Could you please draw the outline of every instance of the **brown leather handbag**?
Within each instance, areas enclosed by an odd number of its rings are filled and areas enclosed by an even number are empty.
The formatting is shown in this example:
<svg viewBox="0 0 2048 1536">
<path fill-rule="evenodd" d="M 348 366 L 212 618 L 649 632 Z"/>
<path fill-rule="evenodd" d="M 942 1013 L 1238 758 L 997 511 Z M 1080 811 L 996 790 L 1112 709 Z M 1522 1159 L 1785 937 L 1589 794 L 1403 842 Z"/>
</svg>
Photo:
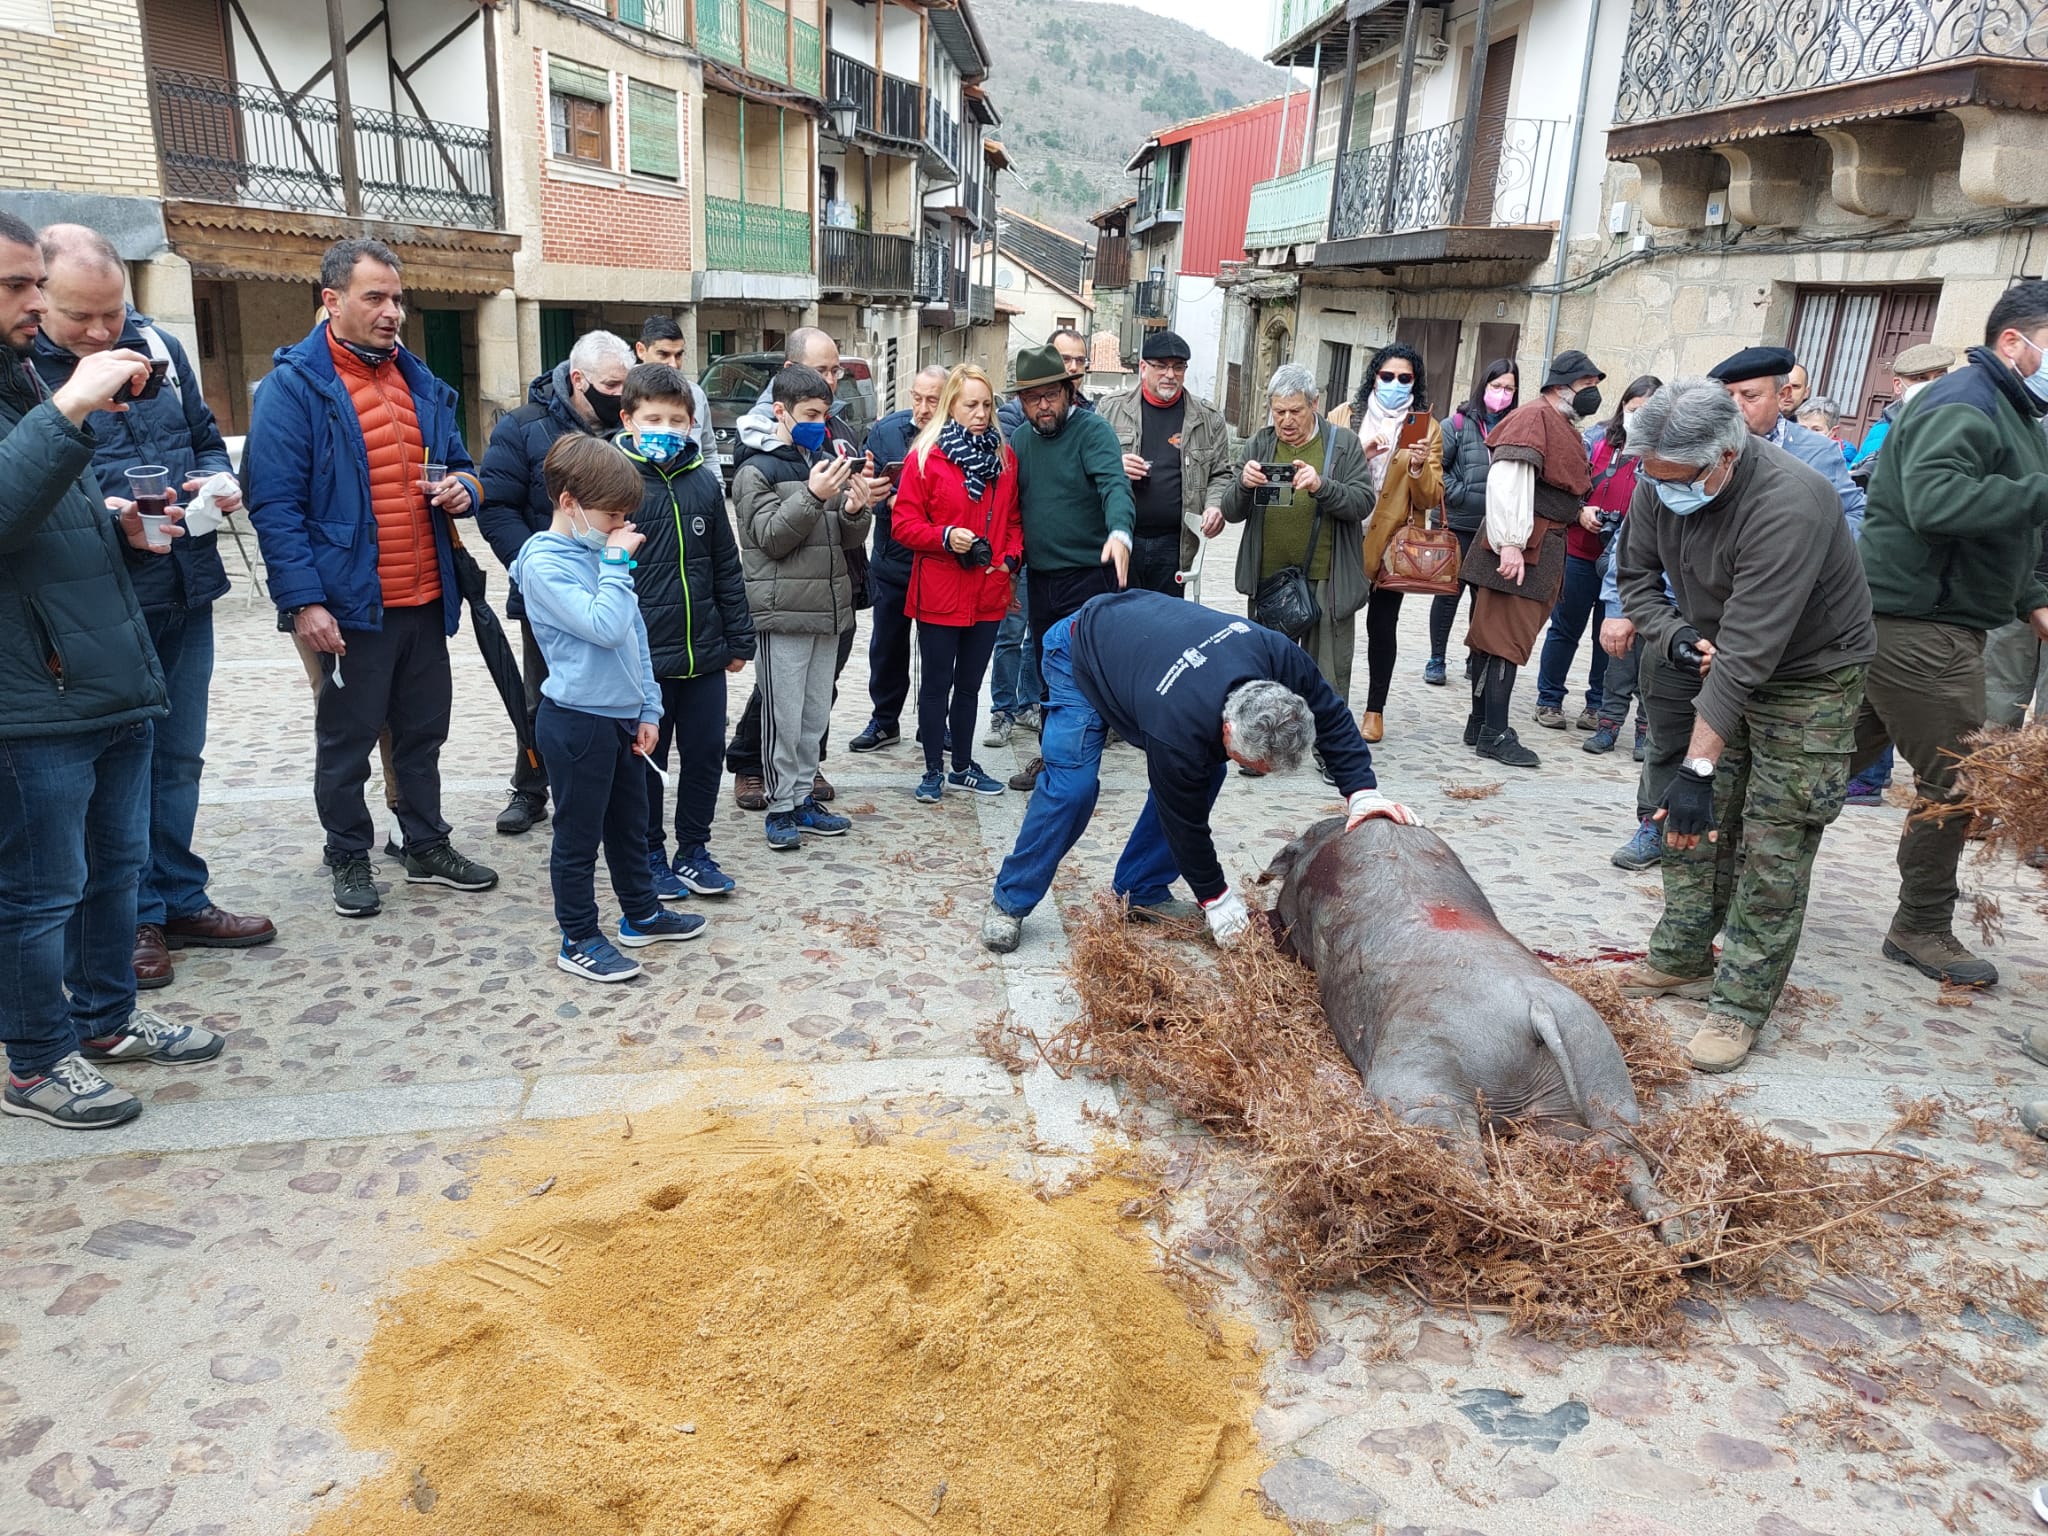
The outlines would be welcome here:
<svg viewBox="0 0 2048 1536">
<path fill-rule="evenodd" d="M 1398 592 L 1438 596 L 1454 596 L 1459 592 L 1460 550 L 1456 535 L 1447 527 L 1430 526 L 1427 514 L 1412 514 L 1409 520 L 1395 530 L 1386 547 L 1380 571 L 1373 581 L 1376 588 Z"/>
</svg>

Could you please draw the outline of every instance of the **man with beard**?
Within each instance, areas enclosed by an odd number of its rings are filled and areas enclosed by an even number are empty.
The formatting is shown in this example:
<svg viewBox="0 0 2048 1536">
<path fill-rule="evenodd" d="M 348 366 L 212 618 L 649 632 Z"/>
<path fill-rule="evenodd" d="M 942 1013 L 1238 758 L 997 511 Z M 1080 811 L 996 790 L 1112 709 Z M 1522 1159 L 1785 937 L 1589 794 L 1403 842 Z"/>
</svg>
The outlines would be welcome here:
<svg viewBox="0 0 2048 1536">
<path fill-rule="evenodd" d="M 1184 386 L 1191 349 L 1179 334 L 1162 330 L 1149 335 L 1142 347 L 1138 387 L 1105 400 L 1100 413 L 1118 434 L 1124 469 L 1132 484 L 1136 518 L 1130 585 L 1172 596 L 1183 595 L 1175 574 L 1191 565 L 1200 538 L 1213 537 L 1223 528 L 1223 503 L 1233 480 L 1228 429 L 1219 410 L 1189 394 Z"/>
</svg>

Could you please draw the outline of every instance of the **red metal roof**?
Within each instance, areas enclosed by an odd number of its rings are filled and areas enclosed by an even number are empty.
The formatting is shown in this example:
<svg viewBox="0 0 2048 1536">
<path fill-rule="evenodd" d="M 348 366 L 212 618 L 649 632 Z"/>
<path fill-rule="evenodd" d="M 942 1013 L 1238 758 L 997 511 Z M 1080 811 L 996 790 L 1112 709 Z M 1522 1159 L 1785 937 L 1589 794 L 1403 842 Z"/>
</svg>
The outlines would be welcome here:
<svg viewBox="0 0 2048 1536">
<path fill-rule="evenodd" d="M 1192 276 L 1217 276 L 1224 261 L 1244 260 L 1249 198 L 1254 184 L 1272 178 L 1280 132 L 1283 97 L 1198 118 L 1162 131 L 1155 139 L 1162 148 L 1186 141 L 1189 159 L 1180 271 Z M 1295 92 L 1289 117 L 1291 130 L 1298 131 L 1307 103 L 1306 92 Z"/>
</svg>

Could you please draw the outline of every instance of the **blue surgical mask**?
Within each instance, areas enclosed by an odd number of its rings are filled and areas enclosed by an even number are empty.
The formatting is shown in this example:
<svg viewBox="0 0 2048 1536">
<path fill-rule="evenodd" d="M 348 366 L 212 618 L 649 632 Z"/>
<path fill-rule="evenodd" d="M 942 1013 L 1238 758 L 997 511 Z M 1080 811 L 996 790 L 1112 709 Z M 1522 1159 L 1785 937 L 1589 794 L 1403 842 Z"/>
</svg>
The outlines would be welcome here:
<svg viewBox="0 0 2048 1536">
<path fill-rule="evenodd" d="M 578 526 L 573 536 L 578 545 L 600 553 L 606 548 L 609 536 L 605 531 L 594 528 L 578 509 L 577 515 Z"/>
<path fill-rule="evenodd" d="M 2030 374 L 2025 376 L 2023 381 L 2027 389 L 2038 400 L 2048 404 L 2048 352 L 2036 346 L 2037 355 L 2040 359 L 2039 366 Z"/>
<path fill-rule="evenodd" d="M 1653 481 L 1656 494 L 1665 507 L 1675 515 L 1682 517 L 1691 515 L 1714 498 L 1705 488 L 1705 482 L 1712 472 L 1711 468 L 1696 481 L 1687 483 L 1672 483 L 1659 480 Z"/>
<path fill-rule="evenodd" d="M 1375 395 L 1380 406 L 1389 411 L 1406 410 L 1413 398 L 1413 381 L 1390 382 L 1382 381 L 1376 384 Z"/>
<path fill-rule="evenodd" d="M 790 430 L 793 443 L 809 452 L 816 453 L 825 447 L 828 437 L 828 424 L 824 422 L 792 422 Z"/>
<path fill-rule="evenodd" d="M 661 464 L 680 457 L 685 439 L 679 434 L 666 431 L 640 431 L 635 434 L 638 451 L 643 458 L 652 463 Z"/>
</svg>

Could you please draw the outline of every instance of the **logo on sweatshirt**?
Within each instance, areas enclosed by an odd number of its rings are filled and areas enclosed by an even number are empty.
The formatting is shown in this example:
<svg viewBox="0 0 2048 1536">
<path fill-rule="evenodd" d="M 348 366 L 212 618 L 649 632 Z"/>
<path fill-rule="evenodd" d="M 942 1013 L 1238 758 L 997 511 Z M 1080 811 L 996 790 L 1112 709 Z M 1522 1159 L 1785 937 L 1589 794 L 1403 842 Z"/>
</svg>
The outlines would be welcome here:
<svg viewBox="0 0 2048 1536">
<path fill-rule="evenodd" d="M 692 524 L 692 534 L 699 537 L 704 536 L 706 529 L 706 521 L 701 515 L 693 517 Z"/>
</svg>

